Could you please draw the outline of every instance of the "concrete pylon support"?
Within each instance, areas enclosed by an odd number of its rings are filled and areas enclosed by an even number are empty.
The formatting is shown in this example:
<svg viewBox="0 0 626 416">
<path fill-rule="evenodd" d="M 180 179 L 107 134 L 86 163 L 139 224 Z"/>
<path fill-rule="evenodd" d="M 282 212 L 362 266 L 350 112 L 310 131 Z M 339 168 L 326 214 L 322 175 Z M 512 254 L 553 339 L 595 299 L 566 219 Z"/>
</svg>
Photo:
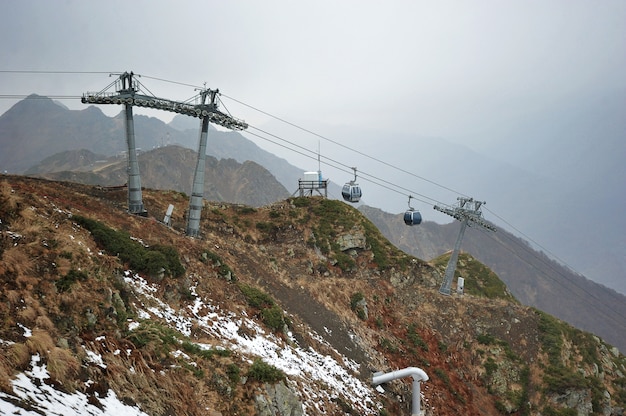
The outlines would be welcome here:
<svg viewBox="0 0 626 416">
<path fill-rule="evenodd" d="M 128 210 L 130 213 L 143 215 L 147 211 L 145 211 L 142 199 L 142 193 L 139 167 L 135 142 L 134 123 L 133 117 L 132 104 L 125 104 L 125 123 L 127 140 L 128 154 Z"/>
<path fill-rule="evenodd" d="M 451 293 L 451 285 L 456 267 L 459 253 L 464 233 L 468 224 L 468 220 L 467 218 L 461 222 L 461 228 L 455 244 L 454 249 L 448 262 L 443 282 L 441 286 L 439 291 L 441 294 L 450 295 Z"/>
<path fill-rule="evenodd" d="M 208 134 L 209 118 L 203 116 L 199 141 L 197 163 L 194 175 L 188 213 L 188 217 L 186 233 L 188 236 L 195 237 L 198 235 L 200 226 L 201 213 L 203 201 L 205 174 L 206 152 Z"/>
</svg>

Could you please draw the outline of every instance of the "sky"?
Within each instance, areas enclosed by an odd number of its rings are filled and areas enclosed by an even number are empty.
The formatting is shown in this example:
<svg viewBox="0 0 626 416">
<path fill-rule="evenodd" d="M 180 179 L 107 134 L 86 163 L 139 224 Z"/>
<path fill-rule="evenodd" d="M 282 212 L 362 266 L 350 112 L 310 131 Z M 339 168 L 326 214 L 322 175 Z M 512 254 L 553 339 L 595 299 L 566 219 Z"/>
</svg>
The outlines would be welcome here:
<svg viewBox="0 0 626 416">
<path fill-rule="evenodd" d="M 475 0 L 409 0 L 223 1 L 105 0 L 0 0 L 0 115 L 29 93 L 57 97 L 73 97 L 59 100 L 76 111 L 85 108 L 78 98 L 82 93 L 103 90 L 123 71 L 133 71 L 147 92 L 163 98 L 185 101 L 198 93 L 197 88 L 220 89 L 222 109 L 249 123 L 252 128 L 243 134 L 263 148 L 306 170 L 318 169 L 314 159 L 249 133 L 264 129 L 313 153 L 317 151 L 349 167 L 361 162 L 335 143 L 375 156 L 384 155 L 385 161 L 394 166 L 393 152 L 413 137 L 441 138 L 493 157 L 509 157 L 512 163 L 520 143 L 520 134 L 511 134 L 522 124 L 532 124 L 534 119 L 553 109 L 613 97 L 626 109 L 626 1 L 620 0 Z M 137 108 L 135 112 L 170 121 L 175 114 Z M 465 196 L 470 189 L 458 189 L 458 183 L 445 182 L 440 184 Z M 400 210 L 406 209 L 406 194 L 389 203 Z M 120 112 L 120 106 L 99 106 L 110 117 Z M 340 183 L 351 178 L 349 169 L 331 178 Z M 443 179 L 421 172 L 422 176 L 437 183 Z"/>
<path fill-rule="evenodd" d="M 132 71 L 145 76 L 221 90 L 222 94 L 275 116 L 297 123 L 318 121 L 330 124 L 359 126 L 457 138 L 470 135 L 495 118 L 501 122 L 543 103 L 583 94 L 626 87 L 626 4 L 623 0 L 582 1 L 573 0 L 489 1 L 297 1 L 150 1 L 0 0 L 0 38 L 2 54 L 1 71 L 103 72 L 98 74 L 31 74 L 0 73 L 0 89 L 3 95 L 74 95 L 101 90 L 111 82 L 108 72 Z M 144 78 L 139 80 L 157 96 L 184 100 L 196 94 L 191 87 Z M 264 114 L 225 98 L 230 112 L 258 126 L 268 119 Z M 16 100 L 0 99 L 0 114 L 7 110 Z M 84 108 L 80 101 L 65 102 L 71 108 Z M 168 122 L 174 114 L 154 113 Z M 112 106 L 109 113 L 120 111 Z"/>
<path fill-rule="evenodd" d="M 561 103 L 619 91 L 626 103 L 626 4 L 623 0 L 581 0 L 479 1 L 347 0 L 295 1 L 277 0 L 251 1 L 77 0 L 0 0 L 0 115 L 27 94 L 77 97 L 85 92 L 103 90 L 116 78 L 108 75 L 132 70 L 150 93 L 163 98 L 186 100 L 198 93 L 193 86 L 220 89 L 223 108 L 254 126 L 264 127 L 278 118 L 352 146 L 375 152 L 380 143 L 354 137 L 335 137 L 335 130 L 323 126 L 351 126 L 372 131 L 393 131 L 399 134 L 446 138 L 479 151 L 508 145 L 502 135 L 521 118 Z M 286 133 L 289 139 L 314 152 L 320 147 L 319 138 L 297 132 Z M 299 165 L 299 155 L 261 141 L 263 147 Z M 148 114 L 171 122 L 173 113 L 136 109 L 137 114 Z M 77 98 L 61 100 L 71 109 L 86 108 Z M 120 112 L 118 106 L 99 106 L 108 116 Z"/>
</svg>

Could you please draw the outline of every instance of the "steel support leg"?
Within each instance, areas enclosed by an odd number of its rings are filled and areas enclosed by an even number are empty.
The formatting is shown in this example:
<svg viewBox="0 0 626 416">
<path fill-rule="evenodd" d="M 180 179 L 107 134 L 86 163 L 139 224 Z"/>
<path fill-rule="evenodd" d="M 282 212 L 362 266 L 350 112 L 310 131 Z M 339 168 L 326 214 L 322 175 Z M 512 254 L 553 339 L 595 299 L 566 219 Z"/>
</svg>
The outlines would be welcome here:
<svg viewBox="0 0 626 416">
<path fill-rule="evenodd" d="M 203 201 L 205 174 L 206 152 L 208 132 L 209 120 L 207 116 L 202 119 L 202 125 L 199 139 L 197 163 L 193 181 L 188 213 L 188 219 L 186 232 L 188 236 L 196 237 L 199 233 L 201 213 Z"/>
<path fill-rule="evenodd" d="M 131 104 L 125 104 L 125 119 L 128 153 L 128 210 L 130 213 L 143 215 L 145 212 L 142 200 L 142 193 L 139 167 L 135 142 L 134 124 L 132 106 Z"/>
<path fill-rule="evenodd" d="M 450 295 L 451 293 L 451 283 L 453 278 L 457 263 L 462 240 L 468 223 L 466 218 L 461 224 L 461 228 L 452 253 L 447 266 L 445 273 L 444 280 L 441 286 L 439 291 L 441 294 Z"/>
</svg>

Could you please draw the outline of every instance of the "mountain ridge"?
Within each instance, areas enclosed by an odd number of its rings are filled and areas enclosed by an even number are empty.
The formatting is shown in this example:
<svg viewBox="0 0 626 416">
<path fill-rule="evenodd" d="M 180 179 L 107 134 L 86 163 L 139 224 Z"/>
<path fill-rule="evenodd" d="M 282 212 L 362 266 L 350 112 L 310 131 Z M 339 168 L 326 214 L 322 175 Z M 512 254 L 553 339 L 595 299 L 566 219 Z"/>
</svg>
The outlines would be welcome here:
<svg viewBox="0 0 626 416">
<path fill-rule="evenodd" d="M 45 370 L 41 385 L 90 398 L 81 409 L 91 412 L 113 394 L 129 407 L 151 414 L 272 415 L 371 414 L 406 414 L 410 400 L 409 382 L 391 382 L 376 391 L 371 385 L 371 369 L 386 371 L 418 365 L 431 376 L 423 383 L 423 408 L 428 415 L 566 414 L 571 413 L 620 415 L 626 403 L 626 391 L 623 381 L 626 359 L 617 349 L 542 312 L 513 301 L 505 289 L 490 289 L 498 279 L 469 255 L 460 257 L 459 270 L 478 285 L 462 296 L 442 296 L 437 292 L 446 258 L 432 265 L 393 247 L 359 211 L 342 202 L 318 198 L 290 198 L 257 209 L 238 204 L 205 202 L 199 239 L 183 236 L 185 199 L 178 192 L 145 190 L 146 205 L 161 213 L 169 203 L 176 205 L 171 229 L 154 218 L 129 215 L 125 209 L 125 190 L 106 190 L 101 187 L 7 175 L 0 182 L 0 246 L 1 320 L 0 406 L 18 406 L 22 414 L 52 410 L 43 393 L 24 398 L 14 381 Z"/>
<path fill-rule="evenodd" d="M 489 265 L 503 280 L 522 303 L 540 308 L 578 327 L 602 337 L 622 350 L 626 349 L 626 323 L 618 318 L 626 315 L 626 297 L 568 270 L 505 230 L 500 230 L 494 234 L 486 234 L 469 230 L 463 242 L 462 249 L 471 253 L 482 262 Z M 217 160 L 207 155 L 205 197 L 209 200 L 227 202 L 237 202 L 259 207 L 285 197 L 290 194 L 271 177 L 265 177 L 268 173 L 254 173 L 231 159 Z M 422 259 L 432 260 L 446 252 L 453 246 L 458 233 L 459 223 L 453 223 L 441 225 L 425 220 L 420 226 L 408 227 L 403 223 L 402 214 L 389 214 L 377 208 L 360 205 L 359 209 L 397 248 Z M 192 174 L 191 168 L 195 159 L 193 151 L 176 146 L 168 146 L 141 153 L 139 158 L 144 185 L 153 188 L 189 193 Z M 102 162 L 104 167 L 91 167 L 97 174 L 90 172 L 61 172 L 39 175 L 51 179 L 60 179 L 107 186 L 123 184 L 126 180 L 125 157 L 118 157 L 112 162 Z M 33 170 L 48 170 L 56 164 L 67 165 L 52 158 L 49 166 L 42 166 Z M 69 152 L 69 160 L 78 160 L 81 153 Z"/>
<path fill-rule="evenodd" d="M 45 123 L 31 123 L 31 119 L 36 119 L 37 111 L 46 112 L 48 107 L 52 108 L 51 113 L 65 115 L 54 122 L 62 121 L 69 115 L 71 120 L 84 113 L 98 119 L 93 127 L 93 131 L 89 132 L 83 127 L 81 131 L 85 132 L 82 140 L 73 140 L 72 145 L 76 147 L 93 142 L 106 142 L 115 143 L 118 149 L 123 149 L 123 113 L 113 118 L 108 118 L 96 107 L 92 106 L 80 111 L 70 111 L 58 105 L 48 98 L 40 97 L 28 100 L 4 114 L 0 118 L 0 131 L 6 132 L 7 119 L 15 119 L 11 128 L 17 128 L 20 135 L 30 138 L 19 142 L 28 147 L 29 140 L 36 140 L 41 141 L 46 138 L 42 128 L 52 128 L 55 124 L 51 124 L 46 127 Z M 188 129 L 186 134 L 175 129 L 169 128 L 159 120 L 143 116 L 136 116 L 136 131 L 139 145 L 145 150 L 149 150 L 163 142 L 177 143 L 193 148 L 197 142 L 197 132 Z M 228 133 L 211 130 L 209 134 L 212 145 L 209 150 L 223 151 L 225 156 L 230 153 L 235 155 L 235 159 L 242 163 L 248 159 L 261 157 L 253 155 L 261 149 L 236 133 Z M 289 184 L 293 182 L 295 189 L 296 178 L 301 175 L 301 171 L 289 165 L 285 160 L 272 158 L 270 154 L 260 152 L 266 162 L 270 164 L 269 168 L 272 173 L 280 182 Z M 585 315 L 594 316 L 598 311 L 593 309 L 579 316 L 574 312 L 577 308 L 574 304 L 563 310 L 550 310 L 556 315 L 569 320 L 571 313 L 578 319 Z M 0 140 L 3 150 L 0 156 L 5 161 L 11 154 L 11 149 L 18 141 L 10 141 L 8 136 L 0 135 Z M 87 181 L 85 182 L 102 181 L 98 176 L 88 177 L 86 173 L 73 173 L 63 179 Z M 532 290 L 533 283 L 532 279 L 526 279 L 529 292 L 524 296 L 518 292 L 519 297 L 530 303 L 534 300 Z M 125 183 L 123 162 L 118 170 L 116 180 L 111 184 L 119 185 Z M 555 293 L 551 301 L 548 301 L 546 307 L 558 308 L 562 294 Z M 206 195 L 210 195 L 211 199 L 224 200 L 223 196 L 219 195 L 218 189 L 206 189 Z M 171 183 L 164 188 L 176 188 L 191 180 L 180 177 L 178 183 Z M 23 107 L 32 105 L 38 107 L 36 111 L 24 114 Z M 591 330 L 598 330 L 590 327 L 603 328 L 605 323 L 597 325 L 586 323 L 584 327 Z M 163 167 L 171 173 L 180 171 L 180 167 Z M 249 205 L 263 205 L 267 200 L 254 201 L 250 200 Z M 624 349 L 622 341 L 612 338 L 612 342 Z M 399 246 L 403 243 L 389 234 L 390 239 Z M 452 247 L 452 241 L 448 240 L 439 240 L 448 247 Z M 619 246 L 613 248 L 617 252 L 615 258 L 619 258 Z M 398 237 L 407 230 L 396 230 Z M 52 137 L 60 137 L 62 133 L 54 133 Z M 487 261 L 494 268 L 494 259 Z M 226 182 L 220 181 L 219 186 L 226 186 Z M 262 195 L 263 191 L 255 190 L 257 195 Z M 69 126 L 65 126 L 61 131 L 68 131 Z M 233 190 L 229 190 L 229 195 L 234 195 Z M 536 265 L 530 265 L 531 272 Z M 73 122 L 63 122 L 71 126 Z M 70 137 L 78 137 L 76 132 Z M 186 164 L 194 164 L 188 159 Z M 611 337 L 616 336 L 607 330 Z M 146 171 L 145 181 L 149 178 Z M 36 134 L 36 128 L 42 131 Z M 419 257 L 424 257 L 422 253 L 418 253 Z M 12 162 L 20 158 L 12 158 Z M 432 252 L 433 256 L 440 252 Z M 22 122 L 16 122 L 21 117 Z M 436 238 L 430 236 L 431 241 Z M 608 292 L 607 296 L 614 296 Z M 208 180 L 207 186 L 212 182 Z M 611 207 L 617 207 L 614 203 Z M 50 153 L 52 148 L 47 149 Z M 603 320 L 601 315 L 598 319 Z"/>
</svg>

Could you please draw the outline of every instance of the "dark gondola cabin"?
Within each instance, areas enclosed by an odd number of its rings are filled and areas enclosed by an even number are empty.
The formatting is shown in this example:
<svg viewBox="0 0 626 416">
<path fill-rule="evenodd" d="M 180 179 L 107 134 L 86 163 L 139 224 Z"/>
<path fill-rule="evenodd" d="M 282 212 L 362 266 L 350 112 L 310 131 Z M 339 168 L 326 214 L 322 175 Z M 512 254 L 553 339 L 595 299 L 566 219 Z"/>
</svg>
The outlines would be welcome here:
<svg viewBox="0 0 626 416">
<path fill-rule="evenodd" d="M 345 184 L 342 189 L 342 195 L 345 201 L 353 203 L 358 203 L 362 195 L 361 189 L 360 189 L 359 185 L 351 182 Z"/>
<path fill-rule="evenodd" d="M 411 226 L 415 225 L 419 225 L 422 221 L 422 217 L 419 211 L 415 210 L 411 205 L 410 202 L 413 197 L 409 194 L 408 209 L 404 215 L 404 220 L 405 224 Z"/>
<path fill-rule="evenodd" d="M 422 221 L 422 217 L 419 211 L 414 210 L 410 209 L 405 212 L 404 216 L 404 220 L 405 224 L 410 226 L 415 225 L 419 225 Z"/>
<path fill-rule="evenodd" d="M 354 176 L 354 180 L 348 182 L 343 186 L 342 191 L 342 195 L 345 201 L 353 203 L 358 203 L 362 195 L 361 190 L 359 186 L 356 182 L 357 178 L 357 168 L 353 166 Z"/>
</svg>

